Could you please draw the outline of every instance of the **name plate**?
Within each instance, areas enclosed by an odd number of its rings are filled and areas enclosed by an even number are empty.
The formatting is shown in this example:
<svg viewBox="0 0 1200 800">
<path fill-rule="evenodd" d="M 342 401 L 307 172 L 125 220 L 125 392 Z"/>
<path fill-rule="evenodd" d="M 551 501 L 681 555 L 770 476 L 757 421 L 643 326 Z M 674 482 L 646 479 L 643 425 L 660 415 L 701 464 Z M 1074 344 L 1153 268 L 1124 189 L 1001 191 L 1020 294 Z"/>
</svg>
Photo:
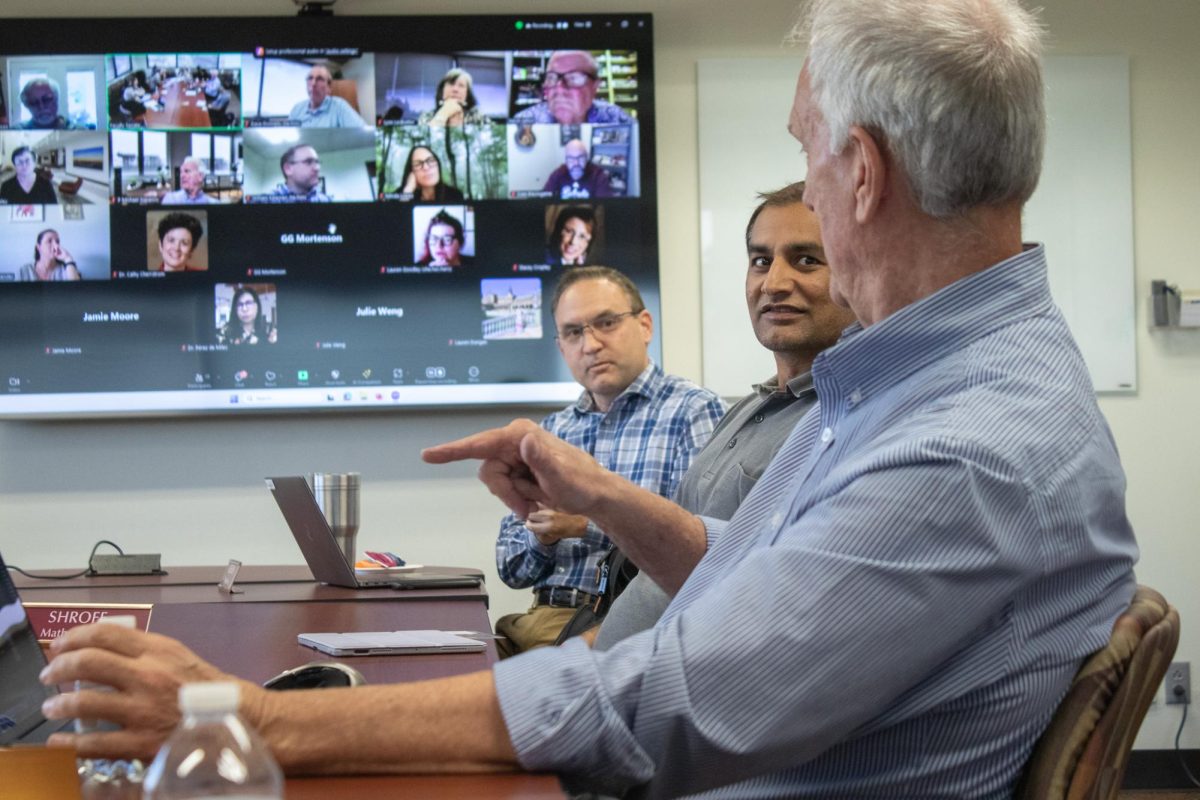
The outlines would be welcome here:
<svg viewBox="0 0 1200 800">
<path fill-rule="evenodd" d="M 49 797 L 58 800 L 73 800 L 81 797 L 81 792 L 74 748 L 18 745 L 10 748 L 0 748 L 0 786 L 4 787 L 4 800 L 44 800 Z"/>
<path fill-rule="evenodd" d="M 108 616 L 133 616 L 136 621 L 136 627 L 144 632 L 148 631 L 153 604 L 91 604 L 67 603 L 24 602 L 23 605 L 39 642 L 46 644 L 62 635 L 66 630 L 78 626 L 99 622 Z"/>
</svg>

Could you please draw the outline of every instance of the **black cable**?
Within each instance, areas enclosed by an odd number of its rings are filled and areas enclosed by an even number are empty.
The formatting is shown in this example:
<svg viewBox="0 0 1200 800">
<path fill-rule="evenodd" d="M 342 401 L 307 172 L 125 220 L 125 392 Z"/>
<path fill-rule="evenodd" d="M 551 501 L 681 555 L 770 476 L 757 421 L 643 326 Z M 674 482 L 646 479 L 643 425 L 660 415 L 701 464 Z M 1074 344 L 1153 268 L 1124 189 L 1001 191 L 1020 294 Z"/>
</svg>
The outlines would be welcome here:
<svg viewBox="0 0 1200 800">
<path fill-rule="evenodd" d="M 1180 765 L 1190 781 L 1195 787 L 1200 787 L 1200 781 L 1192 773 L 1187 765 L 1180 747 L 1180 738 L 1186 721 L 1188 708 L 1189 703 L 1184 702 L 1180 725 L 1177 731 L 1174 742 L 1175 749 Z"/>
<path fill-rule="evenodd" d="M 51 580 L 64 580 L 76 578 L 93 572 L 92 563 L 92 559 L 101 545 L 107 544 L 116 549 L 119 554 L 124 555 L 122 548 L 115 543 L 109 540 L 99 540 L 93 547 L 87 561 L 88 567 L 82 571 L 65 575 L 43 575 L 31 573 L 11 564 L 7 565 L 7 569 L 14 571 L 29 578 Z"/>
</svg>

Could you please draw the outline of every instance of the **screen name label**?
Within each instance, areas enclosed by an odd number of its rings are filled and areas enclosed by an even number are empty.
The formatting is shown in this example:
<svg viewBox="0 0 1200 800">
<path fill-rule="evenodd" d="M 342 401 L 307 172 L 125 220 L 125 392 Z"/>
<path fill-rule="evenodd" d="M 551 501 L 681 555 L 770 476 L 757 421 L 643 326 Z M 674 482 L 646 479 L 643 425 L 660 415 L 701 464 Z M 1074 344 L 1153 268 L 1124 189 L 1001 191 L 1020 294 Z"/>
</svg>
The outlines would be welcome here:
<svg viewBox="0 0 1200 800">
<path fill-rule="evenodd" d="M 140 314 L 137 312 L 107 311 L 100 311 L 96 312 L 84 312 L 82 316 L 82 321 L 86 323 L 132 322 L 140 322 Z"/>
<path fill-rule="evenodd" d="M 404 316 L 404 309 L 400 307 L 374 306 L 359 306 L 356 311 L 356 317 L 389 317 L 400 318 Z"/>
<path fill-rule="evenodd" d="M 336 227 L 332 225 L 330 233 L 285 233 L 280 235 L 280 243 L 284 245 L 305 244 L 340 244 L 344 243 L 344 237 L 340 234 L 336 232 Z"/>
</svg>

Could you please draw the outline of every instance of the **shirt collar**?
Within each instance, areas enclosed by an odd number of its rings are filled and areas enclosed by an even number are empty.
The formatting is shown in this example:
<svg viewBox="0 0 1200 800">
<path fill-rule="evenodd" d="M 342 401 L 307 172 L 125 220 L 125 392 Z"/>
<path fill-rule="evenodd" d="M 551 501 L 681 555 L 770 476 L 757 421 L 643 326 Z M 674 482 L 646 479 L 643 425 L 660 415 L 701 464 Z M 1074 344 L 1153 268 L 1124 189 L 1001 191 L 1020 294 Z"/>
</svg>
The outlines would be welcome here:
<svg viewBox="0 0 1200 800">
<path fill-rule="evenodd" d="M 614 409 L 625 398 L 633 396 L 646 397 L 650 396 L 655 385 L 660 381 L 663 374 L 660 368 L 651 359 L 646 367 L 624 391 L 615 398 L 610 406 L 610 410 Z M 575 403 L 574 408 L 578 415 L 599 412 L 590 391 L 585 390 Z"/>
<path fill-rule="evenodd" d="M 849 395 L 854 405 L 930 363 L 962 348 L 1014 320 L 1044 313 L 1052 307 L 1043 245 L 1028 245 L 1021 253 L 957 281 L 897 311 L 867 329 L 856 323 L 848 328 L 839 342 L 816 357 L 813 369 L 821 386 L 822 403 L 835 402 L 838 395 Z"/>
<path fill-rule="evenodd" d="M 310 199 L 321 195 L 316 185 L 303 193 L 297 193 L 292 191 L 286 182 L 278 184 L 277 194 L 284 195 L 296 198 L 308 198 Z"/>
<path fill-rule="evenodd" d="M 787 382 L 786 389 L 793 397 L 799 398 L 807 392 L 813 389 L 812 371 L 806 371 L 796 376 Z M 760 383 L 751 385 L 753 390 L 759 397 L 766 397 L 779 391 L 778 375 L 773 375 Z"/>
</svg>

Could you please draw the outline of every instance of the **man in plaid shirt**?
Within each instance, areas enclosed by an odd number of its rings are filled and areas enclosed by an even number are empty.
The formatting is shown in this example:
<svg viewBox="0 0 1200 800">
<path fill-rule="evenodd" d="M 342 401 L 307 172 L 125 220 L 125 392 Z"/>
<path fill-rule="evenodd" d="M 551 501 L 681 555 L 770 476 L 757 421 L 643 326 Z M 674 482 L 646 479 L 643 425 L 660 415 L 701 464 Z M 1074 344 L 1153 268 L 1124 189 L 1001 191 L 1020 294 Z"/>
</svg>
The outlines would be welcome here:
<svg viewBox="0 0 1200 800">
<path fill-rule="evenodd" d="M 572 405 L 541 420 L 542 427 L 593 456 L 603 466 L 660 495 L 671 498 L 695 454 L 703 447 L 726 408 L 717 395 L 681 378 L 667 375 L 649 359 L 647 349 L 653 334 L 653 321 L 636 287 L 625 275 L 607 267 L 586 267 L 569 270 L 558 283 L 552 302 L 559 349 L 576 380 L 585 388 L 579 399 Z M 499 576 L 513 588 L 534 587 L 534 603 L 527 613 L 506 615 L 497 622 L 498 646 L 502 656 L 553 643 L 578 606 L 595 602 L 605 589 L 600 564 L 613 545 L 601 530 L 586 518 L 543 507 L 522 520 L 510 513 L 502 520 L 496 551 Z"/>
</svg>

